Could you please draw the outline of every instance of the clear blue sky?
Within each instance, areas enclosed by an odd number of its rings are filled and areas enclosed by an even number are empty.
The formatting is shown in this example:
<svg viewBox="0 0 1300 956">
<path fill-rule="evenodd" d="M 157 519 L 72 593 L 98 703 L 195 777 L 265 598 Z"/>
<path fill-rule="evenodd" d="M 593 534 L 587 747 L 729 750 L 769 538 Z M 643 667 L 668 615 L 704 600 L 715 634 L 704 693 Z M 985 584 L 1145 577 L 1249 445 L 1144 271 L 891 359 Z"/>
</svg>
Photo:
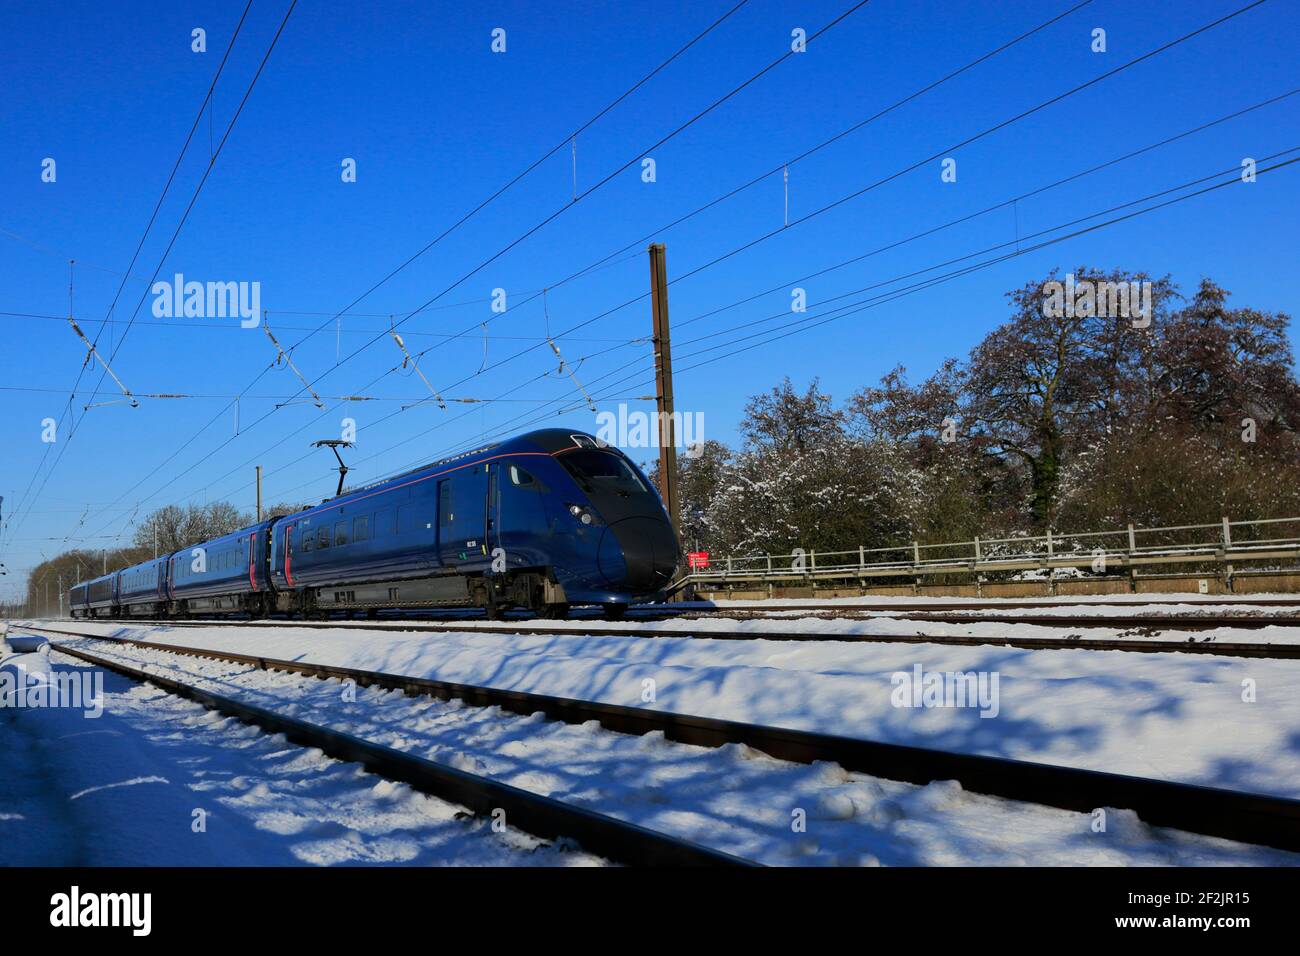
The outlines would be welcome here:
<svg viewBox="0 0 1300 956">
<path fill-rule="evenodd" d="M 0 542 L 0 596 L 12 597 L 43 554 L 130 541 L 132 519 L 164 504 L 223 499 L 252 510 L 254 462 L 265 466 L 265 500 L 314 500 L 333 492 L 332 457 L 308 443 L 338 434 L 345 415 L 359 424 L 351 480 L 365 481 L 538 419 L 538 399 L 575 398 L 572 380 L 557 375 L 540 298 L 500 316 L 489 311 L 491 289 L 506 288 L 512 306 L 1073 6 L 1072 0 L 874 0 L 666 144 L 652 150 L 658 182 L 640 181 L 644 150 L 787 50 L 793 27 L 813 33 L 852 4 L 752 1 L 577 139 L 577 179 L 580 192 L 633 158 L 637 163 L 400 328 L 412 352 L 445 340 L 420 365 L 446 396 L 525 400 L 398 411 L 401 401 L 286 406 L 253 424 L 301 387 L 287 367 L 268 371 L 235 410 L 227 411 L 171 462 L 163 464 L 276 357 L 264 333 L 227 318 L 155 319 L 148 296 L 124 342 L 121 335 L 209 159 L 208 119 L 204 120 L 107 330 L 101 323 L 243 7 L 243 2 L 5 5 L 0 22 L 0 312 L 67 315 L 68 258 L 77 259 L 74 313 L 134 392 L 216 396 L 83 409 L 100 369 L 87 373 L 57 445 L 41 443 L 41 419 L 62 417 L 85 350 L 64 321 L 0 315 L 1 490 L 9 526 Z M 736 2 L 599 3 L 387 3 L 340 5 L 301 0 L 160 274 L 202 281 L 257 281 L 278 338 L 296 343 L 610 102 Z M 671 287 L 679 409 L 704 412 L 706 436 L 730 442 L 747 397 L 789 376 L 800 385 L 815 375 L 838 401 L 902 362 L 916 378 L 969 348 L 1006 316 L 1004 292 L 1058 265 L 1170 272 L 1185 290 L 1211 275 L 1243 305 L 1296 313 L 1295 225 L 1300 219 L 1300 165 L 1067 242 L 692 371 L 687 353 L 742 333 L 693 345 L 687 340 L 784 312 L 789 289 L 687 325 L 695 316 L 1003 200 L 1300 86 L 1295 57 L 1300 15 L 1294 0 L 1272 0 L 1232 21 L 957 152 L 958 182 L 943 184 L 936 161 Z M 1244 5 L 1247 0 L 1099 1 L 790 168 L 790 217 L 800 217 Z M 1019 204 L 805 283 L 812 303 L 1025 235 L 1300 144 L 1300 95 Z M 568 147 L 359 305 L 353 315 L 296 348 L 293 359 L 321 395 L 416 400 L 426 394 L 384 337 L 334 370 L 335 363 L 454 281 L 571 200 L 573 161 Z M 780 174 L 658 237 L 667 244 L 670 279 L 783 224 Z M 648 302 L 640 301 L 558 341 L 585 384 L 630 361 L 641 374 L 606 389 L 598 407 L 653 392 L 650 347 Z M 642 243 L 612 265 L 546 295 L 552 334 L 645 292 L 649 273 Z M 216 93 L 211 126 L 219 139 L 289 2 L 255 0 Z M 557 418 L 549 405 L 542 424 L 596 425 L 583 407 Z M 532 345 L 533 351 L 481 375 L 486 319 L 488 364 Z M 192 28 L 207 29 L 208 53 L 190 52 Z M 1107 53 L 1090 51 L 1093 28 L 1107 30 Z M 490 52 L 494 27 L 506 29 L 507 53 Z M 344 157 L 357 160 L 357 183 L 340 181 Z M 43 158 L 56 159 L 57 182 L 41 182 Z"/>
</svg>

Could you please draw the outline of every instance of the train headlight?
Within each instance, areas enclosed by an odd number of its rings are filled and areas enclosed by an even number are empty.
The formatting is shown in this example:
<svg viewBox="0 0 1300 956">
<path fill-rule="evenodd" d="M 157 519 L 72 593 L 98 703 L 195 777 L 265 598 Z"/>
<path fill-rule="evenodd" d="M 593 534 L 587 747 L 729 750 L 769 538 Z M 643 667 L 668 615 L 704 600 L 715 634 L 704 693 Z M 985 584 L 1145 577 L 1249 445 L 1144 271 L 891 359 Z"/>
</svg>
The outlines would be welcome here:
<svg viewBox="0 0 1300 956">
<path fill-rule="evenodd" d="M 567 507 L 571 515 L 577 519 L 580 523 L 586 526 L 596 526 L 602 524 L 600 517 L 592 508 L 572 503 L 568 503 Z"/>
</svg>

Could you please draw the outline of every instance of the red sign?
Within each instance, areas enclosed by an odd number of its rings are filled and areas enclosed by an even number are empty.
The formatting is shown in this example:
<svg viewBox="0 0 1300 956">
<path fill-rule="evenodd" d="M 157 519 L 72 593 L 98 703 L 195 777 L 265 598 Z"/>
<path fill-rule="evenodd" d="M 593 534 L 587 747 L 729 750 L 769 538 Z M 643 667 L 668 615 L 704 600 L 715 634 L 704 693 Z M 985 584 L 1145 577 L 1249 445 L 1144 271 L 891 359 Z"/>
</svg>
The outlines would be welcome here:
<svg viewBox="0 0 1300 956">
<path fill-rule="evenodd" d="M 708 552 L 688 552 L 688 564 L 691 569 L 704 569 L 709 567 L 709 556 Z"/>
</svg>

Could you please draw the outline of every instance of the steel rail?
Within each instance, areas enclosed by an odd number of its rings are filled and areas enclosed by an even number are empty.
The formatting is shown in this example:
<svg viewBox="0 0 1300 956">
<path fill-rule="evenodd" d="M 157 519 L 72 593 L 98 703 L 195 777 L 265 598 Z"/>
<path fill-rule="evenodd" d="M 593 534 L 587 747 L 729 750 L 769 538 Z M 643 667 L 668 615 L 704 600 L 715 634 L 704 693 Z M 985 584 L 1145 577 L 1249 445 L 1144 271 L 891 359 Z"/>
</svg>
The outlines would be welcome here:
<svg viewBox="0 0 1300 956">
<path fill-rule="evenodd" d="M 642 735 L 657 730 L 676 742 L 709 747 L 739 742 L 779 759 L 803 763 L 830 760 L 850 771 L 922 785 L 955 778 L 967 791 L 1087 813 L 1104 807 L 1132 809 L 1146 824 L 1300 852 L 1300 800 L 1004 758 L 960 753 L 583 700 L 345 667 L 79 633 L 33 626 L 34 630 L 126 644 L 170 653 L 324 678 L 338 678 L 421 696 L 461 700 L 473 706 L 493 706 L 526 716 L 540 711 L 550 719 L 576 724 L 594 720 L 611 731 Z M 58 643 L 59 650 L 74 650 Z"/>
<path fill-rule="evenodd" d="M 1194 606 L 1280 607 L 1300 610 L 1300 596 L 1293 598 L 1267 598 L 1252 600 L 1239 597 L 1200 601 L 1190 600 L 1133 600 L 1097 601 L 1084 598 L 1053 598 L 1035 601 L 1020 601 L 994 598 L 971 602 L 923 603 L 811 603 L 784 605 L 758 603 L 732 602 L 717 604 L 713 602 L 686 602 L 678 604 L 632 605 L 623 620 L 653 620 L 695 614 L 763 613 L 768 615 L 802 611 L 893 613 L 898 612 L 919 612 L 942 613 L 952 611 L 1043 609 L 1070 607 L 1129 607 Z M 440 612 L 436 609 L 420 612 L 420 617 L 390 616 L 365 619 L 380 622 L 412 620 L 473 621 L 486 619 L 479 608 L 451 608 Z M 584 613 L 584 609 L 578 608 L 570 615 L 569 620 L 602 619 L 599 612 Z M 156 619 L 81 617 L 73 620 L 93 621 L 98 620 L 151 621 Z M 223 619 L 239 621 L 252 620 L 245 615 Z M 1172 620 L 1193 619 L 1191 614 L 1167 618 Z M 267 620 L 288 621 L 287 617 L 275 616 Z"/>
<path fill-rule="evenodd" d="M 1225 627 L 1245 629 L 1256 629 L 1271 626 L 1300 627 L 1300 615 L 1234 615 L 1230 614 L 1188 615 L 1026 615 L 973 613 L 969 614 L 910 611 L 891 615 L 883 619 L 908 620 L 954 624 L 985 623 L 1014 624 L 1029 624 L 1040 626 L 1095 628 L 1101 627 L 1150 629 L 1155 630 L 1205 630 Z"/>
<path fill-rule="evenodd" d="M 577 637 L 628 637 L 641 639 L 684 638 L 696 640 L 836 642 L 870 644 L 929 644 L 955 646 L 993 646 L 1038 650 L 1084 650 L 1147 653 L 1174 653 L 1281 660 L 1300 659 L 1300 643 L 1285 643 L 1203 640 L 1160 640 L 1145 638 L 1025 637 L 1002 635 L 883 634 L 803 631 L 696 630 L 631 627 L 587 627 L 571 625 L 546 626 L 523 622 L 463 623 L 389 620 L 356 622 L 340 621 L 269 621 L 260 624 L 242 620 L 120 620 L 100 619 L 97 623 L 184 628 L 211 627 L 276 627 L 296 629 L 333 629 L 386 632 L 443 633 Z M 984 623 L 979 618 L 945 620 L 945 623 L 968 624 Z M 1051 621 L 1053 626 L 1068 627 L 1068 619 Z M 93 637 L 98 635 L 64 632 L 78 636 Z M 1018 619 L 1017 623 L 1042 623 Z M 909 618 L 889 618 L 885 620 L 905 620 Z"/>
<path fill-rule="evenodd" d="M 1029 609 L 1047 609 L 1059 607 L 1131 607 L 1196 606 L 1284 607 L 1300 609 L 1300 597 L 1250 599 L 1238 596 L 1204 600 L 1157 600 L 1125 599 L 1102 601 L 1058 596 L 1031 601 L 990 598 L 978 601 L 936 603 L 945 599 L 938 597 L 932 602 L 853 603 L 816 603 L 781 605 L 735 601 L 724 604 L 705 602 L 695 604 L 656 606 L 659 610 L 702 611 L 756 611 L 779 612 L 806 610 L 899 611 L 929 611 Z M 651 606 L 636 606 L 633 610 L 640 610 Z"/>
<path fill-rule="evenodd" d="M 273 733 L 282 734 L 293 743 L 316 748 L 335 759 L 362 764 L 367 770 L 385 778 L 406 783 L 416 789 L 467 808 L 481 817 L 503 809 L 507 824 L 546 840 L 568 837 L 588 851 L 624 864 L 642 866 L 745 866 L 758 864 L 644 827 L 450 767 L 335 730 L 283 715 L 56 642 L 53 650 L 190 699 L 210 709 Z"/>
</svg>

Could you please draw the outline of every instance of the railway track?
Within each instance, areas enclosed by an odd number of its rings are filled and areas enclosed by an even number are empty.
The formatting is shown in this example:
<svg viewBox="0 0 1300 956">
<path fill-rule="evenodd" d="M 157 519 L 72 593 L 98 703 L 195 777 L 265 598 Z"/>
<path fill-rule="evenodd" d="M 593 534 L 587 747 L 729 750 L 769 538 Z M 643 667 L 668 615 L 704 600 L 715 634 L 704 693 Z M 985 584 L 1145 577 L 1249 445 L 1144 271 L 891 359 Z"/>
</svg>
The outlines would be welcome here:
<svg viewBox="0 0 1300 956">
<path fill-rule="evenodd" d="M 318 749 L 334 759 L 358 763 L 375 774 L 467 808 L 483 817 L 503 810 L 510 825 L 544 839 L 572 838 L 585 850 L 617 862 L 637 866 L 749 866 L 758 864 L 669 835 L 432 761 L 361 738 L 255 706 L 79 649 L 54 643 L 54 651 L 158 687 L 270 733 L 282 734 L 293 743 Z"/>
<path fill-rule="evenodd" d="M 1300 610 L 1300 597 L 1250 599 L 1238 597 L 1220 599 L 1194 600 L 1158 600 L 1124 599 L 1102 601 L 1083 598 L 1056 598 L 1032 600 L 986 599 L 974 601 L 950 601 L 940 598 L 924 602 L 880 602 L 876 603 L 816 602 L 782 605 L 767 603 L 725 602 L 686 602 L 663 605 L 637 605 L 632 610 L 644 610 L 648 608 L 686 611 L 755 611 L 782 612 L 808 610 L 899 611 L 934 611 L 1028 609 L 1047 609 L 1061 607 L 1183 607 L 1192 606 L 1221 607 L 1225 606 L 1254 607 L 1282 607 Z"/>
<path fill-rule="evenodd" d="M 1269 659 L 1300 659 L 1300 644 L 1205 640 L 1170 641 L 1144 638 L 1028 637 L 1001 635 L 870 634 L 805 631 L 700 630 L 696 631 L 614 625 L 593 627 L 570 624 L 547 625 L 530 622 L 486 622 L 471 620 L 458 623 L 392 619 L 359 622 L 337 621 L 270 621 L 255 624 L 244 619 L 103 621 L 98 623 L 187 628 L 202 627 L 275 627 L 299 629 L 347 629 L 426 633 L 480 633 L 497 635 L 564 636 L 612 636 L 645 638 L 684 638 L 726 640 L 821 641 L 857 643 L 932 644 L 951 646 L 992 646 L 1046 650 L 1095 650 L 1146 653 L 1176 653 Z M 985 622 L 980 619 L 958 619 L 941 623 L 968 624 Z M 1053 627 L 1070 626 L 1053 621 Z"/>
<path fill-rule="evenodd" d="M 1247 629 L 1257 629 L 1270 626 L 1300 627 L 1300 615 L 1240 615 L 1236 614 L 1194 615 L 1030 615 L 971 613 L 904 612 L 900 614 L 872 614 L 889 618 L 953 624 L 989 623 L 1086 628 L 1112 628 L 1146 630 L 1207 630 L 1225 627 Z M 853 618 L 868 619 L 857 614 Z"/>
<path fill-rule="evenodd" d="M 1300 801 L 1263 795 L 981 755 L 959 753 L 589 701 L 294 660 L 289 660 L 27 625 L 36 633 L 82 638 L 308 676 L 351 680 L 360 685 L 465 702 L 526 715 L 541 712 L 550 719 L 578 725 L 593 720 L 611 731 L 641 735 L 659 730 L 669 740 L 711 748 L 739 742 L 776 758 L 803 763 L 829 760 L 850 771 L 917 784 L 954 779 L 971 792 L 1083 812 L 1105 807 L 1132 809 L 1147 824 L 1300 852 Z M 342 753 L 344 759 L 377 761 L 380 773 L 403 772 L 478 811 L 504 803 L 492 803 L 502 786 L 420 761 L 412 768 L 415 758 L 322 728 L 296 728 L 299 723 L 127 666 L 132 675 L 182 693 L 194 692 L 213 702 L 208 705 L 286 734 L 291 728 L 333 756 Z M 580 812 L 597 820 L 568 816 L 574 808 L 512 788 L 504 788 L 526 812 L 535 812 L 522 827 L 540 835 L 558 835 L 571 822 L 591 833 L 584 848 L 624 860 L 648 837 L 618 831 L 621 821 Z M 56 642 L 58 651 L 123 672 L 123 665 Z M 652 844 L 653 852 L 686 857 L 709 850 Z M 740 861 L 702 857 L 693 862 L 723 863 Z M 547 801 L 534 809 L 527 801 Z"/>
<path fill-rule="evenodd" d="M 878 617 L 961 625 L 973 623 L 1023 624 L 1052 627 L 1125 629 L 1139 631 L 1174 630 L 1200 631 L 1221 628 L 1258 629 L 1271 626 L 1300 627 L 1300 613 L 1264 613 L 1218 612 L 1209 614 L 1152 612 L 1122 615 L 1071 614 L 1007 614 L 1006 610 L 1048 610 L 1067 607 L 1154 607 L 1161 602 L 1091 602 L 1082 601 L 1050 604 L 1022 602 L 943 604 L 881 604 L 869 605 L 817 604 L 786 606 L 733 604 L 712 607 L 696 605 L 677 607 L 670 605 L 633 607 L 623 621 L 649 623 L 665 620 L 768 619 L 805 611 L 821 619 L 869 620 Z M 459 623 L 515 625 L 538 619 L 511 615 L 495 623 L 473 610 L 436 614 L 423 613 L 418 615 L 384 614 L 371 618 L 344 617 L 297 621 L 282 617 L 259 619 L 294 624 L 345 623 L 353 621 L 382 625 L 413 623 Z M 1268 606 L 1283 607 L 1300 611 L 1300 602 L 1288 599 L 1268 599 L 1257 602 L 1166 602 L 1182 607 L 1197 603 L 1215 606 L 1238 604 L 1245 608 Z M 575 622 L 601 621 L 605 618 L 598 612 L 584 613 L 580 610 L 568 619 Z M 251 620 L 241 616 L 232 618 L 199 619 L 212 622 Z"/>
</svg>

